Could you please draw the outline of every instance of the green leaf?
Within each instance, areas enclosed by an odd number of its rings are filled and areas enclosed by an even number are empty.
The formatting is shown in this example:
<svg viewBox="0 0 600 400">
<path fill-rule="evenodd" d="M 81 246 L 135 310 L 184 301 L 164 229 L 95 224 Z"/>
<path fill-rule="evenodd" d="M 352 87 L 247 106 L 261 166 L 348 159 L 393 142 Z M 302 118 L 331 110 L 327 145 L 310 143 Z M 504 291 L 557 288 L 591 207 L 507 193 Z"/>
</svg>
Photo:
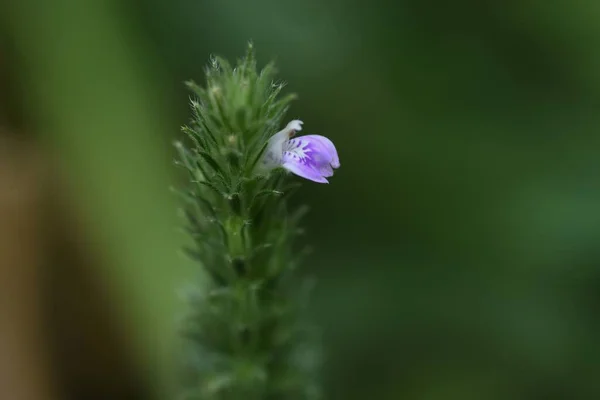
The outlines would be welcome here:
<svg viewBox="0 0 600 400">
<path fill-rule="evenodd" d="M 227 60 L 220 56 L 216 55 L 215 54 L 212 58 L 213 64 L 216 70 L 217 70 L 223 74 L 221 75 L 227 76 L 231 76 L 233 72 L 231 65 Z"/>
<path fill-rule="evenodd" d="M 221 198 L 225 198 L 226 197 L 226 193 L 211 182 L 209 181 L 196 181 L 196 183 L 197 183 L 208 188 L 216 194 Z"/>
<path fill-rule="evenodd" d="M 224 175 L 224 171 L 221 167 L 219 163 L 208 153 L 205 151 L 201 150 L 197 150 L 196 152 L 202 159 L 204 161 L 210 166 L 215 173 L 219 174 Z"/>
<path fill-rule="evenodd" d="M 191 91 L 199 97 L 202 97 L 205 93 L 204 89 L 202 87 L 192 80 L 189 80 L 184 82 L 185 86 Z"/>
<path fill-rule="evenodd" d="M 246 170 L 246 175 L 248 175 L 252 174 L 257 165 L 263 156 L 268 146 L 268 141 L 265 141 L 265 142 L 254 156 L 250 164 L 245 168 Z"/>
<path fill-rule="evenodd" d="M 202 130 L 217 148 L 219 144 L 216 138 L 215 133 L 219 130 L 212 120 L 210 115 L 207 115 L 207 112 L 201 104 L 195 103 L 192 107 L 193 112 L 194 116 L 194 120 Z"/>
</svg>

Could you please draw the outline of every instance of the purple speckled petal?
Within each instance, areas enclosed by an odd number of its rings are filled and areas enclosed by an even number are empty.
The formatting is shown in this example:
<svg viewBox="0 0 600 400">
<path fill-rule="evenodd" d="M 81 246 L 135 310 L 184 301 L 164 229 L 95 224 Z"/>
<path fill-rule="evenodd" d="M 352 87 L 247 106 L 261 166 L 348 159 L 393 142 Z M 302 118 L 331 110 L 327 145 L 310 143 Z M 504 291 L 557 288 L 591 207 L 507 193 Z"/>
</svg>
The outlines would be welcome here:
<svg viewBox="0 0 600 400">
<path fill-rule="evenodd" d="M 334 145 L 331 140 L 326 137 L 319 135 L 306 135 L 298 138 L 311 142 L 315 143 L 315 147 L 319 148 L 319 152 L 324 156 L 324 160 L 329 164 L 335 169 L 339 168 L 340 164 L 338 154 L 336 149 Z"/>
<path fill-rule="evenodd" d="M 324 177 L 316 170 L 312 166 L 292 158 L 286 153 L 283 158 L 284 158 L 284 163 L 282 165 L 284 168 L 297 175 L 304 178 L 315 182 L 322 183 L 328 183 L 328 180 Z M 290 161 L 285 161 L 286 159 Z"/>
<path fill-rule="evenodd" d="M 285 168 L 298 175 L 307 179 L 317 182 L 324 183 L 328 182 L 326 178 L 333 175 L 333 168 L 338 168 L 340 165 L 336 149 L 332 142 L 328 139 L 319 135 L 308 135 L 291 139 L 284 145 L 283 164 Z"/>
</svg>

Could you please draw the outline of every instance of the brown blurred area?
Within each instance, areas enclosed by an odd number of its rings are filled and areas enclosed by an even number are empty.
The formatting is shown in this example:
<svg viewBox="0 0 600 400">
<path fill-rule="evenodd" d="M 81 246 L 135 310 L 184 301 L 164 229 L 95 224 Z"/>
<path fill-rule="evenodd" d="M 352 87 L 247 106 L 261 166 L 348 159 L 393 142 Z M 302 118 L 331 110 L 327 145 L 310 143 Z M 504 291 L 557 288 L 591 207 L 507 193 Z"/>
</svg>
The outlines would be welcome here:
<svg viewBox="0 0 600 400">
<path fill-rule="evenodd" d="M 141 378 L 134 369 L 124 326 L 110 310 L 114 310 L 107 292 L 106 278 L 102 273 L 102 255 L 72 204 L 60 173 L 34 132 L 24 125 L 15 99 L 16 77 L 3 64 L 0 56 L 0 399 L 128 399 L 147 398 Z"/>
</svg>

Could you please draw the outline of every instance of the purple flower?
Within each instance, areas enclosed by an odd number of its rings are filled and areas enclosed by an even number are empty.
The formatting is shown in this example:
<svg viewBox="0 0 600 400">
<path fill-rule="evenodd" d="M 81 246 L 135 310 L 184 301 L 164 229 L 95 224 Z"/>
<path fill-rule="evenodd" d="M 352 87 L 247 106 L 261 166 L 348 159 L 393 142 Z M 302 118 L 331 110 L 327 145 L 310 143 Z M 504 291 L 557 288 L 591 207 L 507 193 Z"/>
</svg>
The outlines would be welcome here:
<svg viewBox="0 0 600 400">
<path fill-rule="evenodd" d="M 298 120 L 292 120 L 285 128 L 274 135 L 270 139 L 263 160 L 263 166 L 267 169 L 275 168 L 280 166 L 297 175 L 315 182 L 322 183 L 328 183 L 327 177 L 333 176 L 333 170 L 340 166 L 338 155 L 335 147 L 329 139 L 323 136 L 317 135 L 309 135 L 291 138 L 297 132 L 301 130 L 303 122 Z"/>
</svg>

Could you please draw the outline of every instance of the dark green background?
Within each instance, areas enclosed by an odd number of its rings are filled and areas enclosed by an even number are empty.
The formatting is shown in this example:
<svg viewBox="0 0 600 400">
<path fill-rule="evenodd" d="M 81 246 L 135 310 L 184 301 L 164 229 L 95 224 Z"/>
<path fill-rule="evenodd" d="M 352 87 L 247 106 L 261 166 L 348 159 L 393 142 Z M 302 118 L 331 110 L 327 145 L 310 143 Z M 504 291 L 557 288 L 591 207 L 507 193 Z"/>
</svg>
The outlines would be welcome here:
<svg viewBox="0 0 600 400">
<path fill-rule="evenodd" d="M 341 165 L 328 186 L 306 182 L 295 201 L 311 205 L 305 241 L 316 247 L 304 270 L 319 279 L 310 312 L 323 329 L 325 391 L 331 399 L 600 399 L 600 156 L 600 4 L 583 0 L 533 1 L 420 0 L 382 1 L 277 1 L 139 0 L 134 2 L 57 0 L 47 3 L 25 0 L 1 6 L 7 43 L 19 81 L 11 88 L 25 111 L 22 118 L 42 131 L 45 142 L 59 154 L 90 214 L 99 216 L 97 227 L 115 261 L 110 275 L 133 316 L 146 358 L 164 365 L 176 340 L 173 316 L 181 311 L 174 290 L 193 275 L 193 266 L 174 253 L 185 239 L 174 231 L 176 204 L 166 189 L 177 181 L 170 144 L 188 117 L 188 94 L 181 82 L 190 78 L 200 81 L 211 52 L 233 59 L 242 55 L 247 40 L 253 39 L 261 63 L 276 59 L 282 77 L 299 96 L 288 117 L 303 119 L 305 132 L 328 136 L 338 147 Z"/>
</svg>

